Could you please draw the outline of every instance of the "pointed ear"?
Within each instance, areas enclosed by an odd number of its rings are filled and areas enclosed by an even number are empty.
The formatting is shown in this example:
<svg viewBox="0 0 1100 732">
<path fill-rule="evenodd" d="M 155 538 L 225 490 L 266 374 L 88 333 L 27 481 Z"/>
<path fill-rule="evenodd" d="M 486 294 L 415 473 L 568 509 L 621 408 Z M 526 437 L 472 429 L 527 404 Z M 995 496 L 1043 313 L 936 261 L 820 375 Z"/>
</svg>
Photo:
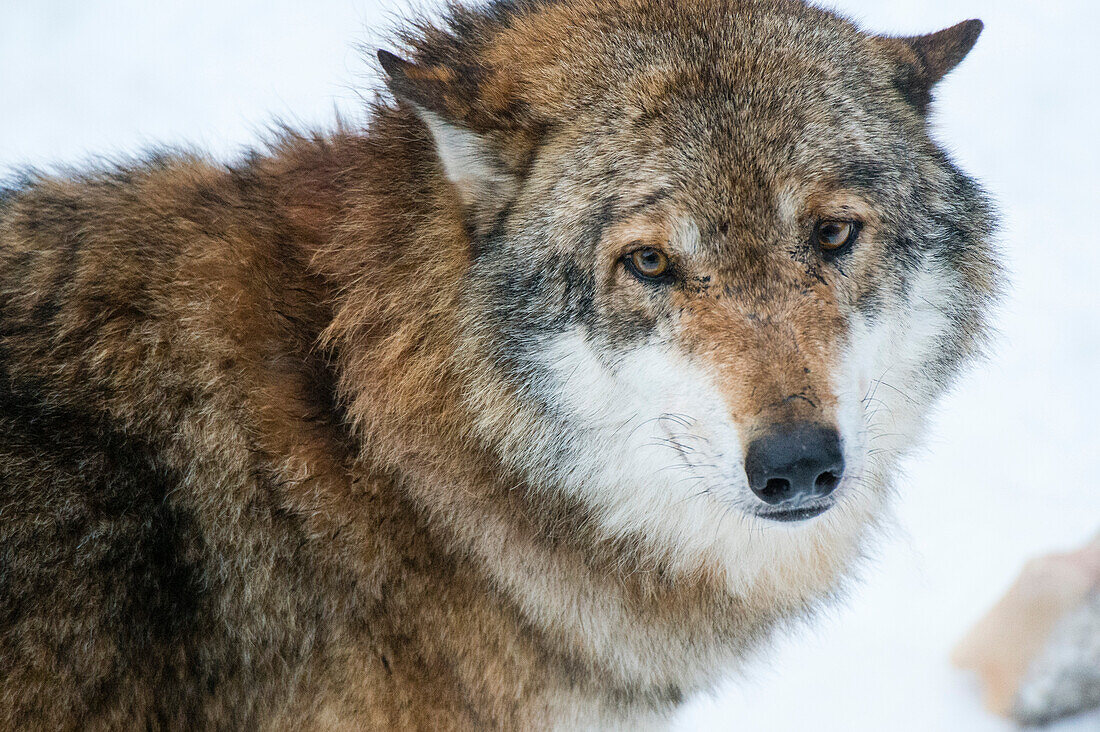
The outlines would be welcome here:
<svg viewBox="0 0 1100 732">
<path fill-rule="evenodd" d="M 983 21 L 972 19 L 943 30 L 926 35 L 900 38 L 884 37 L 879 39 L 898 65 L 898 86 L 906 97 L 923 114 L 931 101 L 931 88 L 964 59 L 975 44 L 983 29 Z"/>
<path fill-rule="evenodd" d="M 406 61 L 387 51 L 378 50 L 378 59 L 387 75 L 387 83 L 396 98 L 413 109 L 430 133 L 443 171 L 476 225 L 492 217 L 512 199 L 517 186 L 517 176 L 510 166 L 505 141 L 506 130 L 494 129 L 492 116 L 477 108 L 477 82 L 471 83 L 469 69 L 463 76 L 445 67 L 424 67 Z"/>
</svg>

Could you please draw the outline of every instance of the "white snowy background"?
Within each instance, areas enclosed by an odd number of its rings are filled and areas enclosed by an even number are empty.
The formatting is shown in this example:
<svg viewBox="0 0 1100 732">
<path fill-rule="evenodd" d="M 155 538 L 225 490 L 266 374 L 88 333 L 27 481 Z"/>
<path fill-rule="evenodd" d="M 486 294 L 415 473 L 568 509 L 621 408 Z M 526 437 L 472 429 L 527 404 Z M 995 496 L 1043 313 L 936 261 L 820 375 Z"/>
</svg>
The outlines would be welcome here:
<svg viewBox="0 0 1100 732">
<path fill-rule="evenodd" d="M 1013 728 L 981 710 L 973 680 L 948 666 L 950 647 L 1005 589 L 1027 557 L 1079 545 L 1100 529 L 1100 444 L 1098 375 L 1100 371 L 1100 102 L 1099 3 L 1088 0 L 842 0 L 834 6 L 876 31 L 904 34 L 932 31 L 972 16 L 984 19 L 987 29 L 972 54 L 939 89 L 934 129 L 959 162 L 993 191 L 1004 213 L 1002 244 L 1012 270 L 1012 296 L 998 318 L 1002 335 L 995 359 L 975 369 L 942 405 L 924 450 L 909 462 L 896 507 L 896 527 L 881 541 L 849 599 L 775 647 L 712 697 L 695 700 L 678 719 L 682 730 L 995 731 Z M 360 92 L 376 83 L 355 44 L 375 44 L 407 5 L 363 0 L 192 0 L 183 4 L 145 0 L 0 0 L 0 175 L 22 165 L 83 164 L 96 155 L 133 153 L 156 143 L 186 144 L 228 158 L 259 138 L 276 117 L 300 125 L 327 126 L 338 109 L 354 118 L 363 101 Z M 1057 724 L 1058 732 L 1100 729 L 1100 713 Z"/>
</svg>

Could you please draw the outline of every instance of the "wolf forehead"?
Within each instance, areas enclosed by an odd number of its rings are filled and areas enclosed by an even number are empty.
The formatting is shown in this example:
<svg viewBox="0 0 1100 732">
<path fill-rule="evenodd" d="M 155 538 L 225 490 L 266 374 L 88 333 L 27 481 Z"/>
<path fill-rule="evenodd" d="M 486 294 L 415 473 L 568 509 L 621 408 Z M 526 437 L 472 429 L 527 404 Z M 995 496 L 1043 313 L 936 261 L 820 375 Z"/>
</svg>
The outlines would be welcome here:
<svg viewBox="0 0 1100 732">
<path fill-rule="evenodd" d="M 792 105 L 805 106 L 807 93 L 849 100 L 849 106 L 858 106 L 862 98 L 874 98 L 876 107 L 901 102 L 923 109 L 930 86 L 970 49 L 982 27 L 979 21 L 969 21 L 946 31 L 928 47 L 865 33 L 845 18 L 796 0 L 499 0 L 486 6 L 467 8 L 455 5 L 443 26 L 424 25 L 404 36 L 411 65 L 383 52 L 382 61 L 396 93 L 475 130 L 488 130 L 528 124 L 557 124 L 573 118 L 647 118 L 686 96 L 730 96 L 760 113 L 780 116 Z"/>
<path fill-rule="evenodd" d="M 940 175 L 944 168 L 924 130 L 923 117 L 932 85 L 965 56 L 981 29 L 980 21 L 970 21 L 929 36 L 906 39 L 871 35 L 839 16 L 800 2 L 781 0 L 658 2 L 651 0 L 521 0 L 468 9 L 455 6 L 442 26 L 423 26 L 405 36 L 410 62 L 384 51 L 378 53 L 392 90 L 429 124 L 445 168 L 482 235 L 492 228 L 533 170 L 559 180 L 554 200 L 596 201 L 595 192 L 613 185 L 636 206 L 661 195 L 651 183 L 660 176 L 668 189 L 690 190 L 701 226 L 723 225 L 731 208 L 745 216 L 772 217 L 776 205 L 812 195 L 813 188 L 854 189 L 883 204 L 912 192 L 897 181 Z M 879 185 L 888 176 L 895 185 Z"/>
</svg>

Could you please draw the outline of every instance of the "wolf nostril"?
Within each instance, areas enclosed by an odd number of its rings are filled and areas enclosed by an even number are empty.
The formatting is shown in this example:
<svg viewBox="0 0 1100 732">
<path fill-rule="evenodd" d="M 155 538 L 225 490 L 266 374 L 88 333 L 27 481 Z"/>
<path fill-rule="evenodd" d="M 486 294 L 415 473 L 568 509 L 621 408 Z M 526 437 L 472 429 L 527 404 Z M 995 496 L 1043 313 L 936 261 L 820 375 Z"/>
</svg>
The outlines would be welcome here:
<svg viewBox="0 0 1100 732">
<path fill-rule="evenodd" d="M 751 490 L 766 504 L 800 503 L 830 495 L 840 483 L 844 468 L 839 436 L 835 429 L 812 423 L 783 424 L 751 443 L 746 451 L 745 468 Z"/>
<path fill-rule="evenodd" d="M 770 498 L 775 498 L 779 500 L 790 493 L 790 481 L 782 478 L 771 478 L 766 483 L 761 493 Z"/>
<path fill-rule="evenodd" d="M 815 486 L 819 495 L 824 496 L 832 492 L 836 487 L 839 482 L 839 478 L 831 471 L 825 471 L 818 476 L 815 480 Z"/>
</svg>

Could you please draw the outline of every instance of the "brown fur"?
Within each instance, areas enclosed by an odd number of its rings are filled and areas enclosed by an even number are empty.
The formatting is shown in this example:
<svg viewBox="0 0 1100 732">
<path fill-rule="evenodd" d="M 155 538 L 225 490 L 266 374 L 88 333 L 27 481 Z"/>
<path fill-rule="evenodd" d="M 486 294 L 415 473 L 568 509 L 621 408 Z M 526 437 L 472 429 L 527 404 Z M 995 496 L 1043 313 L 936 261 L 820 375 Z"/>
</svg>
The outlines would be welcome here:
<svg viewBox="0 0 1100 732">
<path fill-rule="evenodd" d="M 486 351 L 469 280 L 481 240 L 511 201 L 453 188 L 443 176 L 428 132 L 411 105 L 381 102 L 365 132 L 342 130 L 323 138 L 286 134 L 272 148 L 228 169 L 197 157 L 170 156 L 98 172 L 33 178 L 0 202 L 0 726 L 7 728 L 128 728 L 509 729 L 621 723 L 665 715 L 687 694 L 714 682 L 723 667 L 830 591 L 857 548 L 825 551 L 748 592 L 735 595 L 707 562 L 683 574 L 638 539 L 606 537 L 583 501 L 539 486 L 513 459 L 529 449 L 502 426 L 536 419 Z M 897 53 L 827 13 L 794 2 L 682 3 L 569 0 L 454 14 L 460 34 L 425 25 L 408 35 L 413 61 L 391 80 L 395 93 L 490 137 L 509 176 L 536 167 L 518 201 L 557 196 L 562 217 L 585 211 L 596 190 L 554 191 L 555 169 L 532 161 L 541 145 L 574 152 L 615 107 L 637 126 L 606 145 L 647 147 L 662 138 L 661 121 L 686 96 L 763 70 L 768 85 L 821 73 L 821 59 L 794 54 L 780 67 L 756 69 L 750 49 L 786 20 L 824 28 L 877 74 L 887 74 Z M 746 248 L 715 265 L 714 280 L 676 295 L 687 349 L 715 363 L 730 410 L 750 431 L 781 419 L 833 420 L 834 394 L 826 376 L 842 344 L 841 282 L 767 254 L 772 220 L 757 216 L 758 187 L 717 180 L 703 212 Z M 663 314 L 623 279 L 597 305 L 642 326 Z M 677 65 L 676 43 L 713 42 L 730 69 Z M 600 235 L 606 249 L 660 233 L 663 223 L 637 219 Z M 925 52 L 904 62 L 928 85 L 962 57 Z M 854 205 L 830 180 L 815 180 L 806 196 L 821 210 Z M 888 85 L 878 90 L 899 125 L 919 131 L 922 118 Z M 658 55 L 648 72 L 610 73 L 611 58 Z M 958 350 L 961 359 L 981 335 L 980 315 L 968 310 Z M 617 181 L 625 200 L 644 201 L 649 174 L 639 169 L 637 181 Z M 979 255 L 969 273 L 976 292 L 992 291 L 988 262 Z M 858 267 L 880 267 L 872 251 Z M 593 146 L 594 166 L 608 147 Z M 571 120 L 550 135 L 552 120 Z"/>
</svg>

